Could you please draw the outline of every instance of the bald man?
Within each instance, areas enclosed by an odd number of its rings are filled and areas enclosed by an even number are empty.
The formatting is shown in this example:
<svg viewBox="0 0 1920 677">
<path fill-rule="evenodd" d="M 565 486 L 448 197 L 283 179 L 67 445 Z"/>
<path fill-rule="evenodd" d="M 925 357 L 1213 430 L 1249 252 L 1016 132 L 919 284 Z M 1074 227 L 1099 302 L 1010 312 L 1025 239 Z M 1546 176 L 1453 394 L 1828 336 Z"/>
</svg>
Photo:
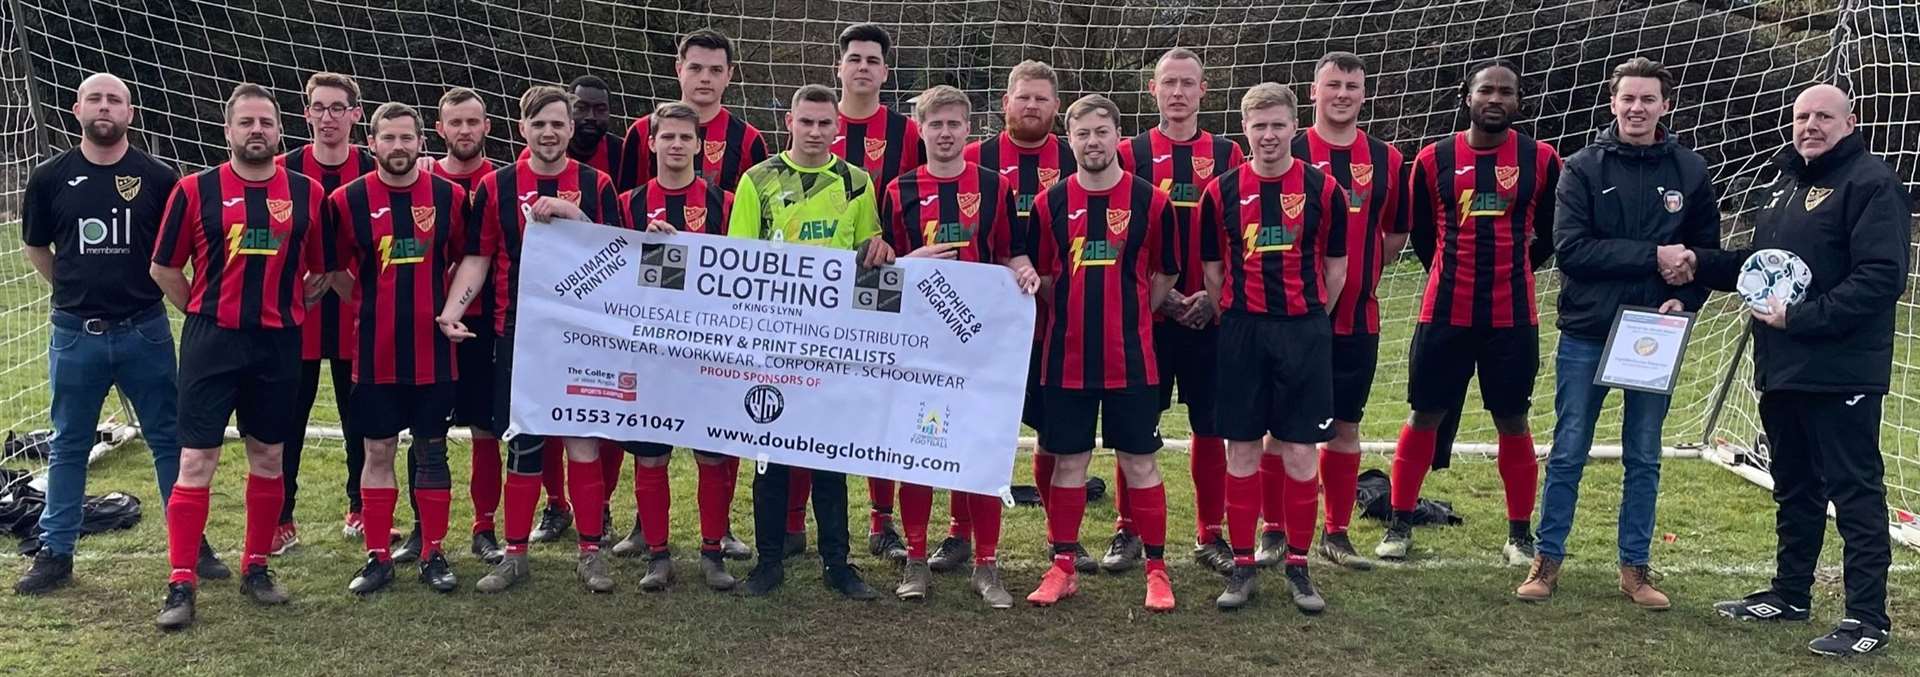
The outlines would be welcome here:
<svg viewBox="0 0 1920 677">
<path fill-rule="evenodd" d="M 51 332 L 48 356 L 53 430 L 47 475 L 46 506 L 39 522 L 40 548 L 26 574 L 15 585 L 16 594 L 40 594 L 70 582 L 75 543 L 80 531 L 88 458 L 104 400 L 111 386 L 117 386 L 134 407 L 153 458 L 161 506 L 166 504 L 178 471 L 177 417 L 174 351 L 161 291 L 147 271 L 165 201 L 179 178 L 173 169 L 130 145 L 126 134 L 135 115 L 128 86 L 116 76 L 100 72 L 80 83 L 72 110 L 82 133 L 79 144 L 33 170 L 24 196 L 23 237 L 27 257 L 39 275 L 51 285 Z M 229 573 L 203 542 L 198 567 L 202 577 L 224 578 Z"/>
<path fill-rule="evenodd" d="M 1719 614 L 1744 621 L 1808 621 L 1811 589 L 1826 527 L 1826 506 L 1832 502 L 1844 548 L 1845 615 L 1833 631 L 1807 645 L 1817 655 L 1846 656 L 1876 652 L 1888 642 L 1887 577 L 1891 561 L 1883 462 L 1878 440 L 1883 399 L 1890 389 L 1896 303 L 1904 288 L 1910 248 L 1910 206 L 1904 186 L 1886 162 L 1868 152 L 1846 93 L 1829 85 L 1816 85 L 1801 93 L 1793 106 L 1792 144 L 1773 159 L 1779 174 L 1757 219 L 1752 248 L 1738 251 L 1695 250 L 1697 277 L 1713 290 L 1733 291 L 1743 262 L 1758 249 L 1782 249 L 1798 255 L 1812 274 L 1804 299 L 1791 305 L 1770 298 L 1764 309 L 1751 308 L 1755 389 L 1760 390 L 1759 415 L 1771 453 L 1778 544 L 1776 574 L 1768 589 L 1714 605 Z M 1692 272 L 1684 265 L 1662 272 L 1682 282 Z"/>
</svg>

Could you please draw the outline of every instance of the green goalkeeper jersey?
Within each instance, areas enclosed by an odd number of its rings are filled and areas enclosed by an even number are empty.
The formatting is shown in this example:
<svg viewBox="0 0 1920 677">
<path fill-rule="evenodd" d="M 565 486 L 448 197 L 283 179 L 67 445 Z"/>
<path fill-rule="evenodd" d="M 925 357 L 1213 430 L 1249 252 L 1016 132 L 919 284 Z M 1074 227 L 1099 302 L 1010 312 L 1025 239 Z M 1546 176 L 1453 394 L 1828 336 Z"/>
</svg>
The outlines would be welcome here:
<svg viewBox="0 0 1920 677">
<path fill-rule="evenodd" d="M 801 243 L 850 250 L 880 233 L 876 201 L 870 175 L 835 156 L 824 166 L 812 168 L 799 167 L 785 151 L 752 167 L 743 174 L 735 191 L 728 229 L 729 236 Z"/>
</svg>

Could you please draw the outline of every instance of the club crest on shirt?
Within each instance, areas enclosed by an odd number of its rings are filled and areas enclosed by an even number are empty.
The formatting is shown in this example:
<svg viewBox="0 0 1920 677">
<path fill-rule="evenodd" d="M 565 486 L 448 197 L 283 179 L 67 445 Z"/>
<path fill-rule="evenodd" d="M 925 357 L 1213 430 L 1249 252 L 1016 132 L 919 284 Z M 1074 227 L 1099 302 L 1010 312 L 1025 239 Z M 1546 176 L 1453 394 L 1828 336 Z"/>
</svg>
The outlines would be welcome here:
<svg viewBox="0 0 1920 677">
<path fill-rule="evenodd" d="M 1833 188 L 1810 187 L 1804 200 L 1804 207 L 1805 211 L 1811 212 L 1824 202 L 1833 192 Z"/>
<path fill-rule="evenodd" d="M 437 211 L 434 206 L 415 206 L 410 209 L 415 228 L 423 232 L 430 232 L 435 224 Z"/>
<path fill-rule="evenodd" d="M 1193 172 L 1196 177 L 1203 180 L 1211 177 L 1215 166 L 1215 160 L 1210 157 L 1193 157 L 1192 162 Z"/>
<path fill-rule="evenodd" d="M 705 159 L 709 163 L 718 163 L 723 159 L 726 146 L 724 140 L 709 140 L 703 142 L 703 147 Z"/>
<path fill-rule="evenodd" d="M 1305 194 L 1283 193 L 1281 196 L 1281 206 L 1283 212 L 1288 219 L 1298 219 L 1304 211 L 1304 207 L 1306 200 Z"/>
<path fill-rule="evenodd" d="M 1108 209 L 1106 215 L 1106 219 L 1108 231 L 1116 235 L 1124 233 L 1131 218 L 1131 210 L 1125 209 Z"/>
<path fill-rule="evenodd" d="M 1052 168 L 1039 168 L 1037 174 L 1042 190 L 1049 189 L 1058 181 L 1060 173 L 1058 169 Z"/>
<path fill-rule="evenodd" d="M 581 203 L 581 191 L 575 190 L 563 190 L 556 193 L 557 198 L 574 204 L 578 207 Z"/>
<path fill-rule="evenodd" d="M 886 140 L 882 139 L 868 138 L 864 140 L 864 148 L 867 158 L 871 160 L 877 160 L 881 158 L 885 151 L 887 144 Z"/>
<path fill-rule="evenodd" d="M 1374 172 L 1374 167 L 1370 164 L 1350 164 L 1350 171 L 1353 183 L 1357 186 L 1367 186 L 1371 184 Z"/>
<path fill-rule="evenodd" d="M 974 218 L 978 213 L 982 196 L 978 193 L 962 193 L 957 195 L 957 200 L 960 211 L 962 215 L 968 218 Z"/>
<path fill-rule="evenodd" d="M 1667 190 L 1662 194 L 1663 200 L 1663 206 L 1668 213 L 1680 213 L 1684 208 L 1684 201 L 1683 194 L 1676 190 Z"/>
<path fill-rule="evenodd" d="M 683 219 L 689 228 L 695 227 L 700 224 L 704 224 L 707 214 L 707 208 L 703 206 L 685 205 L 682 210 L 683 214 Z"/>
<path fill-rule="evenodd" d="M 289 221 L 292 213 L 292 204 L 291 200 L 279 199 L 267 199 L 266 204 L 270 216 L 275 222 L 282 223 Z"/>
<path fill-rule="evenodd" d="M 138 176 L 115 176 L 115 187 L 124 201 L 131 202 L 140 194 L 142 183 L 142 178 Z"/>
<path fill-rule="evenodd" d="M 1517 185 L 1518 168 L 1510 166 L 1496 166 L 1495 172 L 1499 187 L 1503 190 L 1511 190 Z"/>
</svg>

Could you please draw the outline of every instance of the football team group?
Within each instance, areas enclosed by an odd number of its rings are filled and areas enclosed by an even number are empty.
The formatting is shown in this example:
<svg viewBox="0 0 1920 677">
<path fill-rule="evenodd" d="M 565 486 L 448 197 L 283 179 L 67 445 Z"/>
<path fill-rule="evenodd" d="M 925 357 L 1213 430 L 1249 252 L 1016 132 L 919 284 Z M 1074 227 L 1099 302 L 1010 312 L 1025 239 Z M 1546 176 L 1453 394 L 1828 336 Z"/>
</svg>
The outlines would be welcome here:
<svg viewBox="0 0 1920 677">
<path fill-rule="evenodd" d="M 92 434 L 109 387 L 118 385 L 139 416 L 165 506 L 170 572 L 158 625 L 173 630 L 192 624 L 201 581 L 231 576 L 205 537 L 213 478 L 232 418 L 247 455 L 240 592 L 262 605 L 289 601 L 268 563 L 299 543 L 295 501 L 308 420 L 326 362 L 348 451 L 344 534 L 363 541 L 369 557 L 345 587 L 362 596 L 387 588 L 404 562 L 435 592 L 459 587 L 444 546 L 454 494 L 445 438 L 453 425 L 471 431 L 471 553 L 491 567 L 474 588 L 500 594 L 531 577 L 530 544 L 577 534 L 579 581 L 593 593 L 616 588 L 607 556 L 641 558 L 647 592 L 673 586 L 668 445 L 649 440 L 497 438 L 507 427 L 521 249 L 528 222 L 569 218 L 636 230 L 724 234 L 854 250 L 865 267 L 913 255 L 1005 267 L 1039 309 L 1023 421 L 1039 433 L 1032 471 L 1046 514 L 1049 566 L 1025 599 L 1037 607 L 1065 603 L 1092 573 L 1143 569 L 1147 610 L 1173 611 L 1159 419 L 1177 394 L 1189 412 L 1195 564 L 1222 577 L 1221 610 L 1249 605 L 1263 569 L 1277 569 L 1293 606 L 1317 614 L 1328 604 L 1309 576 L 1309 557 L 1359 571 L 1410 558 L 1421 483 L 1456 423 L 1473 377 L 1494 424 L 1509 533 L 1500 558 L 1528 571 L 1514 594 L 1538 602 L 1554 595 L 1595 424 L 1610 389 L 1593 384 L 1609 329 L 1621 307 L 1697 312 L 1712 290 L 1732 291 L 1749 253 L 1766 247 L 1793 251 L 1813 274 L 1805 300 L 1751 309 L 1760 416 L 1770 441 L 1778 507 L 1778 574 L 1766 589 L 1713 607 L 1738 620 L 1806 620 L 1830 501 L 1845 543 L 1846 616 L 1810 648 L 1833 656 L 1872 652 L 1887 642 L 1888 535 L 1878 419 L 1890 379 L 1894 306 L 1905 285 L 1909 211 L 1904 185 L 1862 141 L 1847 93 L 1827 84 L 1800 91 L 1749 250 L 1721 250 L 1718 200 L 1707 163 L 1663 123 L 1679 84 L 1662 64 L 1636 57 L 1616 66 L 1606 84 L 1612 122 L 1570 159 L 1514 128 L 1529 92 L 1519 66 L 1499 59 L 1468 66 L 1454 96 L 1467 126 L 1404 157 L 1392 140 L 1362 131 L 1368 64 L 1350 52 L 1329 52 L 1313 66 L 1308 125 L 1291 86 L 1268 81 L 1240 92 L 1238 139 L 1199 126 L 1209 81 L 1200 54 L 1175 48 L 1155 60 L 1148 85 L 1159 123 L 1128 138 L 1115 102 L 1093 93 L 1062 107 L 1059 77 L 1045 62 L 1026 60 L 1009 71 L 999 135 L 973 139 L 974 101 L 943 84 L 918 95 L 909 116 L 880 103 L 893 45 L 883 27 L 860 23 L 838 36 L 838 87 L 800 85 L 784 112 L 788 147 L 771 154 L 760 131 L 722 105 L 738 56 L 730 39 L 707 29 L 683 37 L 674 64 L 682 96 L 637 117 L 623 139 L 613 134 L 610 84 L 594 75 L 528 88 L 517 101 L 519 159 L 498 166 L 485 152 L 499 104 L 466 87 L 448 90 L 431 114 L 399 101 L 377 106 L 354 144 L 366 108 L 350 75 L 316 72 L 304 84 L 304 118 L 313 142 L 284 153 L 276 93 L 241 83 L 223 105 L 229 161 L 187 176 L 128 143 L 135 110 L 128 84 L 103 72 L 77 85 L 78 144 L 35 170 L 24 197 L 26 254 L 53 290 L 49 362 L 55 431 L 40 549 L 16 591 L 38 594 L 70 581 Z M 738 458 L 696 450 L 700 577 L 708 588 L 771 595 L 805 551 L 810 497 L 825 585 L 852 600 L 878 597 L 851 562 L 845 475 L 776 465 L 752 476 L 752 545 L 731 531 Z M 1015 603 L 997 565 L 1001 499 L 950 491 L 948 532 L 930 549 L 933 488 L 869 477 L 868 554 L 899 566 L 898 598 L 924 599 L 939 573 L 970 571 L 970 587 L 993 609 Z M 1428 279 L 1412 326 L 1405 421 L 1391 461 L 1391 520 L 1369 558 L 1349 540 L 1361 453 L 1358 436 L 1380 354 L 1382 271 L 1409 244 Z M 1624 482 L 1618 522 L 1619 591 L 1632 605 L 1669 609 L 1649 567 L 1667 395 L 1624 390 Z M 1559 270 L 1553 437 L 1543 485 L 1527 416 L 1542 358 L 1534 273 L 1551 259 Z M 1117 524 L 1100 557 L 1081 546 L 1095 439 L 1115 453 Z M 613 497 L 626 455 L 633 455 L 633 529 L 613 544 Z M 396 528 L 398 444 L 404 430 L 411 528 Z M 166 304 L 184 314 L 177 359 Z M 429 121 L 445 153 L 423 156 Z M 758 559 L 739 580 L 727 561 Z"/>
</svg>

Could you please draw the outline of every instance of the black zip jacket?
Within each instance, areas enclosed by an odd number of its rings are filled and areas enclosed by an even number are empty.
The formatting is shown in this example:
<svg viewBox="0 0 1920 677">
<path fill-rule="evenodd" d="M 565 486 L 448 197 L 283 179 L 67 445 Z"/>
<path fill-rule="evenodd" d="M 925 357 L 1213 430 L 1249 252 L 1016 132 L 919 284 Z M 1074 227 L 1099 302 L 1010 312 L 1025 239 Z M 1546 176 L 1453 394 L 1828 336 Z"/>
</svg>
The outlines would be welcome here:
<svg viewBox="0 0 1920 677">
<path fill-rule="evenodd" d="M 1558 328 L 1567 335 L 1598 341 L 1604 340 L 1619 307 L 1626 305 L 1657 307 L 1670 299 L 1680 299 L 1688 312 L 1699 310 L 1709 291 L 1697 281 L 1683 286 L 1666 285 L 1658 271 L 1656 246 L 1682 243 L 1694 249 L 1719 249 L 1719 219 L 1715 190 L 1704 158 L 1679 144 L 1664 127 L 1651 146 L 1628 145 L 1617 137 L 1617 123 L 1600 131 L 1594 143 L 1569 158 L 1557 188 L 1558 210 L 1555 215 L 1553 238 L 1562 285 L 1558 297 Z"/>
<path fill-rule="evenodd" d="M 1793 252 L 1805 262 L 1813 277 L 1805 299 L 1787 308 L 1784 331 L 1752 320 L 1756 388 L 1760 390 L 1887 394 L 1891 375 L 1896 305 L 1905 287 L 1909 265 L 1911 214 L 1906 188 L 1885 161 L 1869 153 L 1858 131 L 1812 162 L 1806 162 L 1790 145 L 1772 159 L 1781 174 L 1769 188 L 1769 200 L 1758 215 L 1752 248 L 1743 251 L 1700 251 L 1697 279 L 1714 289 L 1733 292 L 1740 267 L 1754 249 L 1777 248 Z"/>
</svg>

